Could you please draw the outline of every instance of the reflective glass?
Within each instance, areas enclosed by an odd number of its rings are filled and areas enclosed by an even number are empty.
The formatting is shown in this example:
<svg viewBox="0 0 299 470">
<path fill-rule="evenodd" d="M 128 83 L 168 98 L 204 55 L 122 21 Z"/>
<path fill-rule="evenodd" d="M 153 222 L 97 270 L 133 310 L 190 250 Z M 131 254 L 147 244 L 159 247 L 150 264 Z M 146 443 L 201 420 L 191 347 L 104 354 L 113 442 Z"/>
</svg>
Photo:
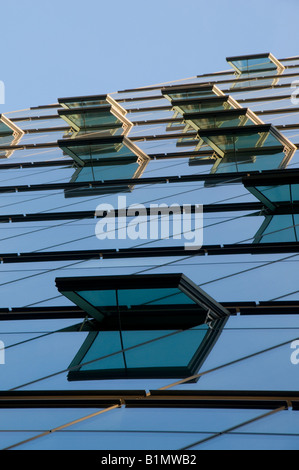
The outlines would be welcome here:
<svg viewBox="0 0 299 470">
<path fill-rule="evenodd" d="M 263 450 L 298 450 L 299 446 L 299 437 L 295 436 L 278 436 L 258 434 L 254 435 L 245 435 L 233 433 L 229 433 L 198 445 L 192 447 L 190 450 Z"/>
<path fill-rule="evenodd" d="M 60 144 L 63 151 L 80 163 L 81 162 L 101 160 L 102 159 L 115 157 L 120 158 L 118 157 L 125 158 L 135 156 L 135 154 L 125 145 L 120 141 L 113 143 L 102 143 L 100 142 L 96 144 L 92 143 L 89 143 L 85 145 L 68 144 L 61 142 Z"/>
<path fill-rule="evenodd" d="M 240 112 L 238 116 L 238 112 L 223 114 L 220 112 L 218 115 L 214 114 L 209 117 L 206 115 L 196 117 L 196 115 L 190 116 L 187 114 L 184 116 L 187 122 L 189 122 L 196 130 L 201 129 L 208 129 L 219 128 L 234 127 L 250 125 L 256 124 L 249 117 Z"/>
<path fill-rule="evenodd" d="M 69 112 L 60 113 L 61 118 L 65 120 L 69 125 L 74 126 L 78 130 L 92 129 L 103 128 L 110 129 L 113 133 L 113 129 L 122 128 L 122 122 L 115 116 L 110 112 L 110 108 L 106 111 L 97 110 L 89 111 L 85 110 L 80 112 L 69 113 Z"/>
<path fill-rule="evenodd" d="M 59 102 L 63 107 L 68 108 L 73 108 L 82 107 L 82 108 L 94 106 L 107 106 L 107 95 L 99 95 L 97 96 L 78 97 L 71 100 L 70 98 L 64 99 L 59 99 Z"/>
<path fill-rule="evenodd" d="M 212 173 L 221 173 L 236 172 L 251 171 L 268 170 L 278 168 L 281 164 L 285 157 L 285 153 L 283 151 L 279 150 L 271 152 L 265 150 L 265 152 L 255 152 L 255 149 L 252 149 L 252 153 L 239 151 L 234 153 L 230 152 L 223 157 L 218 159 L 212 169 Z"/>
<path fill-rule="evenodd" d="M 254 243 L 289 242 L 298 242 L 298 231 L 299 227 L 297 225 L 299 221 L 298 214 L 286 214 L 284 215 L 279 215 L 267 216 L 262 226 L 259 230 L 255 237 Z"/>
<path fill-rule="evenodd" d="M 275 203 L 283 202 L 290 203 L 299 201 L 299 184 L 283 185 L 271 186 L 260 186 L 252 187 L 248 186 L 248 189 L 252 191 L 253 194 L 267 204 L 268 200 L 270 204 L 272 203 L 277 204 Z"/>
<path fill-rule="evenodd" d="M 93 433 L 81 432 L 61 431 L 35 440 L 18 447 L 21 450 L 105 450 L 160 450 L 176 450 L 188 444 L 190 439 L 196 439 L 199 434 L 175 434 L 145 433 L 125 433 L 121 432 L 107 433 L 91 432 Z M 101 457 L 99 457 L 99 464 L 101 464 Z M 203 433 L 202 437 L 208 436 Z"/>
<path fill-rule="evenodd" d="M 227 61 L 240 73 L 266 71 L 271 70 L 275 71 L 276 70 L 280 71 L 284 67 L 270 54 L 261 55 L 255 56 L 256 55 L 248 56 L 244 56 L 227 58 Z"/>
<path fill-rule="evenodd" d="M 104 331 L 90 333 L 70 366 L 70 371 L 68 375 L 69 380 L 86 380 L 112 378 L 148 377 L 152 378 L 159 377 L 184 377 L 192 374 L 204 356 L 200 344 L 207 344 L 209 328 L 206 324 L 195 329 L 184 331 L 179 333 L 171 330 L 140 330 L 132 331 L 128 330 L 118 331 Z M 123 349 L 125 351 L 117 353 Z"/>
</svg>

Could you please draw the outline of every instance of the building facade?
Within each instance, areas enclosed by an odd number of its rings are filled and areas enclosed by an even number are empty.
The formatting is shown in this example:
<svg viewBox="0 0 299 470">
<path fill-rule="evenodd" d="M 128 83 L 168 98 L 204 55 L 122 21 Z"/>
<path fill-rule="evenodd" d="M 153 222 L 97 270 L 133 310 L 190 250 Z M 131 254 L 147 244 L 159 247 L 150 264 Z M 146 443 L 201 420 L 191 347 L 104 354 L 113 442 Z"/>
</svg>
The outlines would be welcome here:
<svg viewBox="0 0 299 470">
<path fill-rule="evenodd" d="M 59 98 L 55 103 L 0 115 L 1 267 L 0 346 L 0 449 L 32 450 L 47 449 L 186 451 L 226 449 L 299 449 L 298 411 L 299 407 L 299 289 L 298 285 L 299 163 L 299 57 L 276 59 L 271 53 L 227 58 L 228 69 L 178 81 L 103 95 Z"/>
</svg>

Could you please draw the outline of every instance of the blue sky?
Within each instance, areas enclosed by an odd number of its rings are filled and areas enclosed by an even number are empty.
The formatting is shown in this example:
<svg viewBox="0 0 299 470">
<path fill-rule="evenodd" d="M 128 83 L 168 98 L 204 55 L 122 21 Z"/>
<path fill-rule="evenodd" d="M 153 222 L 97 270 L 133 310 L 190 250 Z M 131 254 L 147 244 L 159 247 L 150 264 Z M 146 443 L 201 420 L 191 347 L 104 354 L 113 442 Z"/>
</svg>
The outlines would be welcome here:
<svg viewBox="0 0 299 470">
<path fill-rule="evenodd" d="M 1 4 L 1 35 L 2 39 L 0 79 L 4 82 L 6 90 L 6 103 L 0 106 L 0 113 L 56 101 L 58 97 L 111 92 L 126 88 L 148 85 L 228 68 L 225 58 L 230 55 L 264 52 L 271 52 L 278 58 L 297 55 L 299 0 L 252 0 L 248 3 L 237 0 L 190 0 L 186 2 L 175 0 L 152 0 L 146 3 L 136 0 L 105 2 L 98 0 L 53 0 L 47 3 L 36 0 L 17 0 Z"/>
</svg>

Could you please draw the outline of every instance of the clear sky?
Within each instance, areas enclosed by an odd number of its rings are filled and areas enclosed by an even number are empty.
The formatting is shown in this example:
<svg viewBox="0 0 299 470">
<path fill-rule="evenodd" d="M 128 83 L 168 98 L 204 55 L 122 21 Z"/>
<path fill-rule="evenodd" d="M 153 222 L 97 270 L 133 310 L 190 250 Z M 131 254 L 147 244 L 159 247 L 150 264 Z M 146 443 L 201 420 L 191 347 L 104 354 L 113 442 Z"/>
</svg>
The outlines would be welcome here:
<svg viewBox="0 0 299 470">
<path fill-rule="evenodd" d="M 16 0 L 12 2 L 1 2 L 1 58 L 0 79 L 6 85 L 5 104 L 0 104 L 0 113 L 31 106 L 56 102 L 58 97 L 77 95 L 106 93 L 132 87 L 143 86 L 230 68 L 224 59 L 230 55 L 264 52 L 272 52 L 277 58 L 298 55 L 298 30 L 299 0 L 252 0 L 245 2 L 238 0 L 151 0 L 147 2 L 138 0 L 116 0 L 112 2 L 97 0 L 54 0 L 47 2 L 36 0 Z"/>
</svg>

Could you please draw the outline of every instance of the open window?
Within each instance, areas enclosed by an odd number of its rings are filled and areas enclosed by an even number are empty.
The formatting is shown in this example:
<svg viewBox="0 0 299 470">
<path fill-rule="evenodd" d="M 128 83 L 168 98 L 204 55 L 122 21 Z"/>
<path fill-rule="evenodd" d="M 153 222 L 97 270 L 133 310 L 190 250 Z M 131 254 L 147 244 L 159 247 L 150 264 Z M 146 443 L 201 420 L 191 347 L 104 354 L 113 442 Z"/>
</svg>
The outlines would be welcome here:
<svg viewBox="0 0 299 470">
<path fill-rule="evenodd" d="M 186 104 L 190 107 L 189 102 L 195 100 L 199 100 L 199 101 L 213 98 L 218 97 L 225 97 L 224 93 L 215 85 L 208 85 L 192 84 L 190 85 L 181 85 L 166 87 L 162 88 L 161 92 L 164 97 L 172 103 L 174 113 L 172 118 L 177 119 L 183 115 Z M 183 132 L 188 132 L 188 130 L 193 130 L 189 124 L 186 125 L 182 116 L 182 122 L 177 122 L 169 123 L 166 127 L 166 131 L 177 130 L 183 130 Z M 183 102 L 183 106 L 180 104 Z"/>
<path fill-rule="evenodd" d="M 191 376 L 199 369 L 217 340 L 230 313 L 182 274 L 140 275 L 75 278 L 56 278 L 56 286 L 60 292 L 85 311 L 88 316 L 94 319 L 94 331 L 91 331 L 69 367 L 68 380 L 84 380 L 118 378 L 183 378 Z"/>
<path fill-rule="evenodd" d="M 227 61 L 235 70 L 239 74 L 249 73 L 266 72 L 273 71 L 273 73 L 281 74 L 285 69 L 281 62 L 280 62 L 270 53 L 261 53 L 263 54 L 248 55 L 244 55 L 231 57 L 227 57 Z"/>
<path fill-rule="evenodd" d="M 261 201 L 265 208 L 263 212 L 265 218 L 263 223 L 255 235 L 253 243 L 292 242 L 299 242 L 299 195 L 298 172 L 283 175 L 283 177 L 276 178 L 271 175 L 254 175 L 243 178 L 243 184 L 255 197 Z"/>
<path fill-rule="evenodd" d="M 126 116 L 127 111 L 120 105 L 109 95 L 97 95 L 93 96 L 78 97 L 66 98 L 61 98 L 57 100 L 63 109 L 58 109 L 58 115 L 69 124 L 69 125 L 75 132 L 75 137 L 88 133 L 95 133 L 103 135 L 127 135 L 133 126 L 133 124 Z"/>
<path fill-rule="evenodd" d="M 264 53 L 266 54 L 248 55 L 227 58 L 228 63 L 233 67 L 236 72 L 236 79 L 231 88 L 233 89 L 240 88 L 239 89 L 260 86 L 264 87 L 273 86 L 277 84 L 279 80 L 279 76 L 284 72 L 285 68 L 271 53 Z M 256 78 L 260 78 L 257 83 Z"/>
<path fill-rule="evenodd" d="M 24 134 L 24 131 L 22 130 L 3 114 L 0 114 L 0 146 L 12 146 L 17 145 Z M 6 149 L 0 151 L 0 158 L 7 158 L 11 156 L 15 149 L 10 150 Z"/>
<path fill-rule="evenodd" d="M 135 179 L 141 177 L 150 159 L 145 153 L 128 138 L 124 136 L 116 136 L 104 138 L 67 139 L 58 141 L 58 145 L 62 149 L 64 153 L 72 157 L 77 167 L 72 177 L 71 182 L 110 181 L 125 179 Z M 121 185 L 105 186 L 105 188 L 85 188 L 72 190 L 65 192 L 65 197 L 78 197 L 86 195 L 94 195 L 105 194 L 110 192 L 131 191 L 134 185 Z"/>
<path fill-rule="evenodd" d="M 199 129 L 198 133 L 198 137 L 204 143 L 208 145 L 214 150 L 217 160 L 211 171 L 213 173 L 226 173 L 243 171 L 264 170 L 278 169 L 285 168 L 288 164 L 296 151 L 296 146 L 273 126 L 270 124 L 249 125 L 244 126 L 209 129 Z"/>
</svg>

